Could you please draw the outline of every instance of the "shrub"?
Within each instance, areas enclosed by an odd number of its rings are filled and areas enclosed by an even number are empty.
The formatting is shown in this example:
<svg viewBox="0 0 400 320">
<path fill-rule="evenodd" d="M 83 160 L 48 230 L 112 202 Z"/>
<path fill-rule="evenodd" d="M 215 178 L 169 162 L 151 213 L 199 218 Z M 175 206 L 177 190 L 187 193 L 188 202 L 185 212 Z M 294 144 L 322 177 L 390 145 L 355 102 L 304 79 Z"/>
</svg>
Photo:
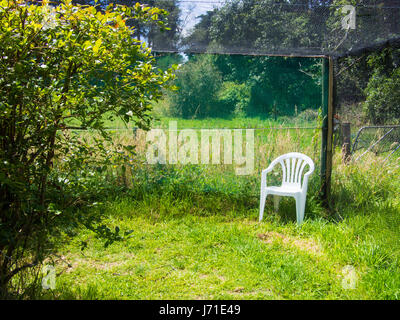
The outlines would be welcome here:
<svg viewBox="0 0 400 320">
<path fill-rule="evenodd" d="M 400 68 L 396 56 L 399 56 L 400 50 L 390 49 L 387 48 L 379 52 L 370 55 L 367 60 L 368 64 L 373 70 L 372 76 L 370 78 L 367 86 L 364 91 L 366 98 L 364 109 L 366 115 L 369 121 L 375 124 L 396 123 L 400 120 Z"/>
<path fill-rule="evenodd" d="M 104 129 L 103 115 L 107 113 L 111 117 L 122 117 L 125 122 L 134 121 L 138 127 L 146 128 L 151 120 L 148 113 L 151 101 L 161 97 L 161 90 L 172 76 L 172 70 L 160 73 L 155 72 L 154 61 L 149 50 L 133 37 L 134 30 L 124 24 L 126 19 L 145 21 L 158 20 L 158 15 L 166 14 L 163 10 L 136 5 L 132 8 L 111 5 L 103 12 L 97 11 L 95 7 L 72 5 L 70 0 L 63 1 L 55 7 L 49 7 L 47 0 L 38 5 L 20 0 L 0 0 L 0 7 L 0 146 L 0 296 L 10 296 L 12 279 L 23 271 L 40 264 L 46 256 L 43 250 L 61 212 L 51 198 L 62 185 L 55 183 L 57 179 L 53 166 L 57 159 L 67 162 L 70 170 L 84 169 L 91 157 L 100 149 L 104 155 L 103 161 L 111 161 L 103 142 L 110 137 Z M 90 129 L 100 130 L 102 138 L 94 139 L 93 144 L 87 143 L 77 136 L 68 134 L 64 129 L 72 123 Z"/>
<path fill-rule="evenodd" d="M 390 75 L 374 74 L 371 78 L 365 91 L 367 96 L 364 107 L 368 120 L 375 124 L 395 123 L 400 120 L 400 68 L 396 68 Z"/>
<path fill-rule="evenodd" d="M 236 116 L 240 117 L 244 117 L 249 106 L 250 96 L 250 91 L 248 87 L 245 83 L 241 84 L 237 84 L 233 82 L 225 82 L 222 89 L 219 94 L 219 98 L 221 106 L 222 106 L 221 113 L 228 115 L 233 113 Z"/>
<path fill-rule="evenodd" d="M 312 122 L 317 120 L 319 115 L 319 114 L 318 110 L 311 109 L 307 109 L 303 111 L 297 116 L 297 119 L 303 121 L 308 122 Z"/>
<path fill-rule="evenodd" d="M 175 84 L 178 88 L 178 92 L 170 94 L 171 105 L 170 110 L 172 116 L 187 118 L 201 118 L 218 115 L 220 111 L 217 107 L 218 103 L 218 99 L 217 95 L 222 86 L 222 78 L 220 73 L 213 63 L 211 55 L 202 55 L 191 59 L 185 63 L 181 69 L 177 73 L 177 77 Z"/>
</svg>

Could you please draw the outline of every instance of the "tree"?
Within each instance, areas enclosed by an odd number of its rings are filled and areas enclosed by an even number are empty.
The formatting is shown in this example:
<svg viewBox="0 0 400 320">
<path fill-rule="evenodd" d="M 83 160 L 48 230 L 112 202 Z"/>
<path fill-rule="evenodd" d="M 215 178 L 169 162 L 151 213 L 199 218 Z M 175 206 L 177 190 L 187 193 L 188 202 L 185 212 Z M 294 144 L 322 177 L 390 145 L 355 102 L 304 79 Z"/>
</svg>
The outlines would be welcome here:
<svg viewBox="0 0 400 320">
<path fill-rule="evenodd" d="M 327 5 L 331 4 L 332 0 L 325 1 L 315 0 L 294 0 L 290 1 L 280 0 L 234 0 L 225 3 L 222 7 L 209 12 L 205 15 L 201 16 L 202 20 L 196 25 L 192 33 L 184 40 L 191 48 L 202 47 L 212 48 L 220 52 L 252 54 L 252 53 L 303 54 L 320 53 L 323 41 L 326 37 L 326 25 L 325 20 L 330 11 Z"/>
<path fill-rule="evenodd" d="M 108 1 L 108 0 L 104 3 L 115 3 L 127 6 L 128 7 L 134 7 L 137 2 L 145 6 L 156 7 L 165 10 L 166 14 L 157 18 L 165 23 L 166 28 L 162 30 L 152 21 L 146 21 L 146 22 L 134 20 L 128 21 L 128 25 L 135 27 L 135 35 L 140 39 L 145 39 L 149 47 L 157 49 L 159 48 L 173 50 L 177 49 L 177 44 L 179 40 L 180 32 L 181 32 L 180 27 L 181 22 L 180 17 L 181 10 L 177 0 L 149 0 L 145 1 L 141 0 L 124 0 Z"/>
<path fill-rule="evenodd" d="M 174 83 L 179 89 L 177 93 L 170 93 L 171 105 L 171 115 L 186 118 L 202 118 L 210 116 L 216 116 L 221 115 L 217 107 L 218 101 L 218 92 L 221 88 L 222 84 L 222 79 L 220 73 L 214 64 L 212 55 L 201 55 L 192 58 L 187 62 L 183 66 L 177 73 L 177 78 Z"/>
<path fill-rule="evenodd" d="M 95 6 L 97 10 L 103 11 L 110 4 L 117 4 L 132 8 L 138 3 L 144 6 L 155 7 L 165 10 L 165 14 L 158 16 L 156 20 L 158 19 L 164 22 L 166 28 L 160 29 L 155 20 L 145 21 L 139 21 L 135 19 L 130 19 L 126 21 L 127 26 L 134 27 L 135 32 L 134 34 L 139 40 L 141 39 L 145 40 L 149 47 L 157 49 L 161 48 L 164 49 L 175 50 L 178 42 L 181 30 L 181 17 L 180 19 L 181 10 L 178 4 L 178 0 L 114 0 L 73 0 L 72 2 L 76 4 Z"/>
<path fill-rule="evenodd" d="M 205 51 L 212 40 L 210 36 L 210 28 L 212 24 L 212 20 L 214 16 L 218 12 L 217 8 L 211 11 L 207 11 L 205 14 L 199 16 L 200 21 L 196 24 L 188 35 L 182 39 L 183 45 L 188 47 L 196 51 L 196 49 L 204 50 Z"/>
<path fill-rule="evenodd" d="M 329 13 L 327 6 L 333 1 L 309 1 L 301 0 L 297 1 L 247 0 L 234 0 L 227 3 L 219 9 L 215 9 L 202 16 L 189 35 L 182 41 L 192 50 L 207 48 L 212 51 L 246 53 L 251 54 L 256 52 L 265 53 L 292 54 L 298 52 L 307 53 L 307 48 L 320 46 L 325 24 L 324 14 Z M 319 82 L 320 66 L 318 59 L 289 58 L 233 55 L 220 55 L 212 60 L 222 75 L 224 81 L 232 81 L 239 85 L 245 83 L 251 94 L 250 100 L 246 98 L 248 94 L 244 94 L 242 101 L 246 101 L 247 105 L 241 104 L 241 110 L 248 115 L 262 115 L 266 116 L 272 112 L 277 116 L 277 108 L 280 115 L 294 115 L 295 105 L 301 108 L 319 108 L 321 101 Z M 226 97 L 232 94 L 222 94 Z"/>
<path fill-rule="evenodd" d="M 59 212 L 50 199 L 55 187 L 50 178 L 54 172 L 53 165 L 60 158 L 73 157 L 71 149 L 78 150 L 82 159 L 89 158 L 93 148 L 63 133 L 66 127 L 73 123 L 85 128 L 98 130 L 105 139 L 110 138 L 104 127 L 104 115 L 122 118 L 125 122 L 133 121 L 138 127 L 147 128 L 151 119 L 149 113 L 151 102 L 161 97 L 163 88 L 168 87 L 167 81 L 173 78 L 173 69 L 158 73 L 150 50 L 133 36 L 134 30 L 126 25 L 125 21 L 130 18 L 140 22 L 157 21 L 162 28 L 162 24 L 157 17 L 165 14 L 164 10 L 136 5 L 130 8 L 110 4 L 102 13 L 92 6 L 73 5 L 70 0 L 65 0 L 53 8 L 45 0 L 38 4 L 17 0 L 0 0 L 0 211 L 0 297 L 9 295 L 12 279 L 23 271 L 40 264 L 45 257 L 43 249 Z M 98 147 L 102 146 L 102 141 L 98 139 Z"/>
<path fill-rule="evenodd" d="M 317 109 L 321 104 L 321 91 L 319 82 L 321 69 L 319 59 L 303 58 L 263 57 L 253 57 L 247 82 L 251 89 L 251 98 L 248 115 L 271 115 L 275 116 L 280 115 L 295 116 L 295 104 L 300 112 L 308 108 Z"/>
<path fill-rule="evenodd" d="M 373 72 L 365 89 L 366 100 L 364 104 L 365 112 L 368 121 L 374 124 L 382 125 L 385 124 L 398 124 L 400 120 L 400 68 L 399 61 L 396 59 L 400 53 L 400 49 L 386 49 L 379 53 L 376 53 L 368 57 L 368 64 L 373 68 Z"/>
</svg>

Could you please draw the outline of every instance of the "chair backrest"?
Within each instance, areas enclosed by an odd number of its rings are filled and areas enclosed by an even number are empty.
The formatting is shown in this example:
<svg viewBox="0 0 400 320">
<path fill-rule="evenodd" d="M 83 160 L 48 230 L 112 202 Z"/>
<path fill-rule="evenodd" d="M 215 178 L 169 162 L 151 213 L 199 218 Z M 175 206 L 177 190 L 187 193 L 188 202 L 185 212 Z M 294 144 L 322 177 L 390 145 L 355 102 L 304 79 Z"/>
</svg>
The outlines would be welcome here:
<svg viewBox="0 0 400 320">
<path fill-rule="evenodd" d="M 311 174 L 314 170 L 314 163 L 311 158 L 303 154 L 294 152 L 295 153 L 288 153 L 280 156 L 273 161 L 274 165 L 278 163 L 281 165 L 283 174 L 282 179 L 282 185 L 301 185 L 304 170 L 307 164 L 311 168 L 307 173 Z"/>
</svg>

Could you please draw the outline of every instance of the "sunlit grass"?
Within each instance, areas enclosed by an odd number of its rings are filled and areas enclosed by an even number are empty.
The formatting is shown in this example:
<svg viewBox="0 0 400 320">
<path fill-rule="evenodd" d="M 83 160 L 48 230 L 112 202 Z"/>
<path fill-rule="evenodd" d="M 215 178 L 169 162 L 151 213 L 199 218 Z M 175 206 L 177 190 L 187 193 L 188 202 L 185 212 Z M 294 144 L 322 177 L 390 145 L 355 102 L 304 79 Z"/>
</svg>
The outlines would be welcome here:
<svg viewBox="0 0 400 320">
<path fill-rule="evenodd" d="M 134 231 L 127 239 L 104 248 L 104 240 L 99 239 L 91 232 L 82 230 L 70 245 L 63 247 L 62 254 L 71 267 L 60 261 L 56 268 L 62 273 L 57 279 L 57 288 L 54 293 L 56 298 L 99 299 L 376 299 L 398 299 L 400 282 L 398 258 L 399 250 L 398 235 L 394 230 L 400 226 L 399 205 L 385 212 L 374 209 L 357 213 L 348 211 L 340 213 L 345 219 L 337 224 L 319 216 L 318 207 L 308 206 L 305 223 L 300 227 L 295 224 L 294 204 L 289 200 L 285 201 L 279 213 L 274 213 L 269 202 L 265 221 L 257 223 L 258 212 L 256 198 L 244 204 L 240 201 L 230 201 L 222 196 L 197 196 L 193 194 L 180 197 L 164 194 L 151 194 L 138 201 L 127 198 L 107 203 L 95 210 L 104 215 L 108 226 Z M 355 289 L 343 289 L 344 268 L 349 265 L 356 271 L 357 280 Z M 82 252 L 78 246 L 82 240 L 89 244 Z"/>
<path fill-rule="evenodd" d="M 127 232 L 125 239 L 104 247 L 105 240 L 85 228 L 80 228 L 58 240 L 61 244 L 57 253 L 64 259 L 56 259 L 57 278 L 55 291 L 43 293 L 45 298 L 68 299 L 400 299 L 400 220 L 399 179 L 400 169 L 396 156 L 383 165 L 383 158 L 369 153 L 359 161 L 346 165 L 341 162 L 340 150 L 336 150 L 332 183 L 331 213 L 323 208 L 318 200 L 319 182 L 319 170 L 318 165 L 310 183 L 304 223 L 300 227 L 296 224 L 294 199 L 283 198 L 278 212 L 273 211 L 272 199 L 268 199 L 263 222 L 258 222 L 259 173 L 276 155 L 295 150 L 311 155 L 318 164 L 319 146 L 317 130 L 287 131 L 268 131 L 256 136 L 256 164 L 254 174 L 247 176 L 236 176 L 233 166 L 193 165 L 169 165 L 147 166 L 135 164 L 125 178 L 132 182 L 126 191 L 106 196 L 90 209 L 81 209 L 79 214 L 100 217 L 111 230 L 120 229 L 120 234 Z M 140 145 L 138 156 L 145 151 L 144 134 L 133 138 L 130 133 L 121 133 L 119 137 L 127 143 Z M 345 286 L 348 268 L 354 271 L 354 289 Z M 187 121 L 179 128 L 187 128 L 201 123 Z M 219 122 L 220 128 L 229 127 L 226 123 Z M 83 242 L 87 246 L 81 251 Z M 171 119 L 164 119 L 164 125 Z"/>
</svg>

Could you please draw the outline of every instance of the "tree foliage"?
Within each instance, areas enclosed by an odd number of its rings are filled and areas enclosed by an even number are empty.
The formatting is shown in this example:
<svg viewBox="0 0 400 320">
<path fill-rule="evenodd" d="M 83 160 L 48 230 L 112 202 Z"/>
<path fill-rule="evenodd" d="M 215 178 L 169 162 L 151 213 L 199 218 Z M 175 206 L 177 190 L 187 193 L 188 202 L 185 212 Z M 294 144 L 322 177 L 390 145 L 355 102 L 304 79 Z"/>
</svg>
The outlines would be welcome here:
<svg viewBox="0 0 400 320">
<path fill-rule="evenodd" d="M 202 55 L 197 57 L 193 57 L 190 63 L 186 63 L 177 73 L 177 79 L 174 81 L 179 91 L 170 94 L 171 100 L 171 115 L 186 118 L 201 118 L 213 115 L 218 115 L 218 110 L 216 107 L 218 99 L 217 95 L 222 85 L 222 78 L 219 71 L 213 63 L 213 57 L 208 55 Z M 222 114 L 224 110 L 220 110 Z"/>
<path fill-rule="evenodd" d="M 195 51 L 206 47 L 210 51 L 247 53 L 258 52 L 284 54 L 308 54 L 314 51 L 340 53 L 370 45 L 382 40 L 382 36 L 391 37 L 400 34 L 400 24 L 397 23 L 399 11 L 393 8 L 399 4 L 391 0 L 376 1 L 372 0 L 353 1 L 337 0 L 316 1 L 310 0 L 277 1 L 272 0 L 234 0 L 226 3 L 221 7 L 203 14 L 191 33 L 182 42 Z M 320 90 L 318 79 L 320 72 L 318 60 L 286 59 L 270 57 L 251 57 L 223 55 L 214 60 L 218 68 L 222 73 L 224 81 L 233 81 L 239 84 L 245 83 L 251 92 L 246 114 L 289 114 L 294 111 L 294 105 L 301 108 L 318 106 L 320 102 Z M 369 60 L 369 54 L 362 53 L 358 56 L 340 59 L 337 77 L 337 103 L 341 108 L 340 112 L 346 113 L 349 105 L 355 105 L 366 100 L 366 104 L 360 104 L 356 113 L 366 121 L 373 123 L 381 123 L 398 118 L 397 114 L 398 96 L 389 92 L 397 89 L 396 66 L 390 54 L 384 54 L 385 58 Z M 357 20 L 355 30 L 344 30 L 341 23 L 344 15 L 341 9 L 346 5 L 356 6 Z M 386 70 L 383 74 L 382 67 Z"/>
<path fill-rule="evenodd" d="M 400 121 L 400 67 L 398 57 L 400 53 L 400 50 L 395 50 L 387 49 L 382 52 L 371 55 L 368 59 L 368 63 L 374 70 L 365 89 L 366 100 L 364 105 L 367 118 L 371 123 L 378 124 L 393 124 Z"/>
<path fill-rule="evenodd" d="M 145 0 L 147 1 L 139 0 L 121 0 L 111 1 L 107 0 L 103 2 L 106 4 L 114 3 L 133 8 L 139 3 L 145 6 L 156 7 L 164 10 L 164 14 L 157 16 L 157 20 L 161 21 L 165 24 L 166 28 L 160 29 L 158 25 L 151 20 L 149 21 L 145 21 L 131 20 L 126 23 L 129 25 L 135 27 L 135 36 L 146 41 L 149 47 L 156 47 L 162 44 L 168 44 L 170 50 L 176 49 L 181 30 L 181 11 L 177 0 Z"/>
<path fill-rule="evenodd" d="M 318 110 L 321 104 L 321 89 L 320 84 L 321 68 L 319 59 L 312 59 L 231 55 L 192 55 L 179 72 L 175 83 L 179 89 L 176 93 L 170 93 L 171 115 L 188 118 L 205 117 L 254 116 L 268 117 L 289 116 L 295 116 L 296 110 L 300 112 L 306 109 Z"/>
<path fill-rule="evenodd" d="M 90 146 L 68 134 L 65 128 L 72 124 L 99 131 L 105 139 L 109 138 L 104 125 L 104 116 L 121 117 L 125 122 L 134 121 L 137 126 L 147 128 L 151 118 L 149 111 L 151 102 L 161 97 L 162 89 L 173 76 L 173 69 L 158 73 L 150 50 L 134 37 L 134 29 L 127 26 L 126 21 L 130 19 L 141 22 L 156 21 L 162 27 L 163 23 L 157 18 L 165 14 L 164 10 L 139 5 L 129 8 L 122 6 L 108 5 L 102 12 L 91 6 L 73 5 L 70 0 L 63 1 L 55 7 L 44 1 L 38 4 L 17 0 L 1 0 L 0 5 L 0 211 L 0 292 L 1 296 L 8 295 L 12 279 L 23 270 L 39 264 L 44 258 L 43 250 L 49 233 L 60 211 L 50 197 L 60 188 L 53 168 L 55 159 L 62 159 L 67 163 L 84 166 L 97 147 L 102 147 L 104 139 L 98 139 L 95 146 Z"/>
</svg>

